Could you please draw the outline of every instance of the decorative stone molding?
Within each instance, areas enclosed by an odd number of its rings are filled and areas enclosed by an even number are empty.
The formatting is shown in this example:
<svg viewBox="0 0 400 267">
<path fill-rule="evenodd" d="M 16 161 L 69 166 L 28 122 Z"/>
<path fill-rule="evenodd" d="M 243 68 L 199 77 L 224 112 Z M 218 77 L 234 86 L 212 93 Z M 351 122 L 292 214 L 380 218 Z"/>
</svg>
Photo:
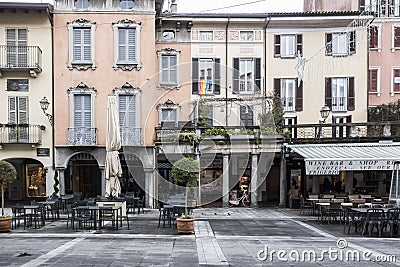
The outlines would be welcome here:
<svg viewBox="0 0 400 267">
<path fill-rule="evenodd" d="M 97 93 L 97 90 L 93 87 L 88 87 L 85 83 L 81 82 L 75 87 L 71 87 L 66 91 L 70 94 L 71 93 Z"/>
<path fill-rule="evenodd" d="M 112 93 L 123 94 L 131 94 L 136 95 L 141 93 L 140 87 L 135 87 L 130 84 L 127 81 L 125 84 L 120 87 L 115 87 L 112 91 L 114 92 Z"/>
</svg>

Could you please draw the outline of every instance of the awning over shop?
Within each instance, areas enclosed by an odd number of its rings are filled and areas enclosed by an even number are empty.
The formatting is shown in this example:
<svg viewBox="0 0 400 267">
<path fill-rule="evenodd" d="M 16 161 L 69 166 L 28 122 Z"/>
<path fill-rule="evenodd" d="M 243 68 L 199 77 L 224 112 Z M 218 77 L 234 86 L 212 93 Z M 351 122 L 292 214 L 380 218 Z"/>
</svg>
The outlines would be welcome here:
<svg viewBox="0 0 400 267">
<path fill-rule="evenodd" d="M 359 143 L 355 144 L 315 144 L 293 145 L 286 145 L 286 147 L 304 157 L 307 175 L 337 175 L 341 171 L 366 170 L 392 170 L 393 168 L 394 162 L 400 160 L 400 143 L 389 143 L 385 144 L 377 143 Z"/>
</svg>

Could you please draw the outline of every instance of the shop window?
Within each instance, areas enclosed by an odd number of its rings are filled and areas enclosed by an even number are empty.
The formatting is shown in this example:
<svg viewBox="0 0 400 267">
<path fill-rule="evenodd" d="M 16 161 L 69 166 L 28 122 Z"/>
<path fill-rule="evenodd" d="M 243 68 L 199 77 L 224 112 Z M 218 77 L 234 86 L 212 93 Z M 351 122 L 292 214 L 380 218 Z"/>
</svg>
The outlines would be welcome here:
<svg viewBox="0 0 400 267">
<path fill-rule="evenodd" d="M 26 179 L 27 197 L 45 197 L 46 195 L 46 173 L 43 167 L 43 165 L 39 164 L 26 164 Z"/>
</svg>

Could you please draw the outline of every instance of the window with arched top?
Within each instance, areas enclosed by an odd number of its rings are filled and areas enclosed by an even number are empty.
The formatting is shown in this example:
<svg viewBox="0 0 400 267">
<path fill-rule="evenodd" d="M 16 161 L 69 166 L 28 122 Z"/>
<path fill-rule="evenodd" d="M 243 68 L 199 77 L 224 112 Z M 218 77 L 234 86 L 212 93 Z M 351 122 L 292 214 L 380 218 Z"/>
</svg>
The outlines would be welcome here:
<svg viewBox="0 0 400 267">
<path fill-rule="evenodd" d="M 123 9 L 133 9 L 134 7 L 134 0 L 120 0 L 120 8 Z"/>
</svg>

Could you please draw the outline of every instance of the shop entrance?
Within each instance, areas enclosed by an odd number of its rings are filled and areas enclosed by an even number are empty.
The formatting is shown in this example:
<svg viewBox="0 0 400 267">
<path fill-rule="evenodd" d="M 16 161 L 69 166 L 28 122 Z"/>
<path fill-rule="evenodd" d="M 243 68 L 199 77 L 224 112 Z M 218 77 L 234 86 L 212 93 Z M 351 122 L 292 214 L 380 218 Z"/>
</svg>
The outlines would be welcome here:
<svg viewBox="0 0 400 267">
<path fill-rule="evenodd" d="M 101 194 L 101 173 L 97 162 L 93 156 L 87 153 L 82 153 L 74 156 L 69 160 L 68 166 L 65 173 L 65 193 L 68 194 L 77 193 L 81 193 L 82 197 L 95 197 Z"/>
</svg>

